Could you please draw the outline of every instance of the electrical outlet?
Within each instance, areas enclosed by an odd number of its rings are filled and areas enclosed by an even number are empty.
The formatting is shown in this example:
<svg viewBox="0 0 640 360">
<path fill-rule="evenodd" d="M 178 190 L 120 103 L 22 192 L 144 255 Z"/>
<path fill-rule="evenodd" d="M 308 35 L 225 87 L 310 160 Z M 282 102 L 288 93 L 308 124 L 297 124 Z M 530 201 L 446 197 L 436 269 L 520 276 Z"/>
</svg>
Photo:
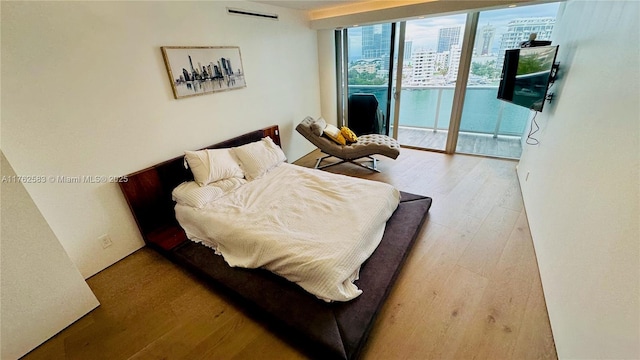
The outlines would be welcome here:
<svg viewBox="0 0 640 360">
<path fill-rule="evenodd" d="M 109 247 L 113 244 L 111 239 L 108 234 L 107 234 L 100 236 L 98 239 L 104 249 L 108 248 Z"/>
</svg>

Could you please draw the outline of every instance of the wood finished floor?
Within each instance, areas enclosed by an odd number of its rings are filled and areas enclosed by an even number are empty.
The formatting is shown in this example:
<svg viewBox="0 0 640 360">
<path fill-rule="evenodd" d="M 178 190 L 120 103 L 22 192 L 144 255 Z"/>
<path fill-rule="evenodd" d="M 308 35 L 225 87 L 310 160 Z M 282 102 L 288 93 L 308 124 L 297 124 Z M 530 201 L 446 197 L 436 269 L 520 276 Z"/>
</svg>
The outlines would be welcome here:
<svg viewBox="0 0 640 360">
<path fill-rule="evenodd" d="M 348 163 L 332 167 L 329 171 L 391 183 L 403 191 L 430 196 L 434 201 L 425 225 L 371 333 L 362 357 L 366 359 L 557 359 L 532 242 L 515 172 L 516 162 L 463 155 L 451 155 L 407 149 L 403 149 L 397 161 L 381 158 L 378 166 L 382 173 L 373 173 Z M 301 359 L 305 356 L 245 313 L 229 299 L 149 249 L 144 248 L 87 280 L 89 285 L 101 303 L 99 307 L 24 357 L 28 360 L 39 359 Z M 295 162 L 304 166 L 314 166 L 317 151 Z"/>
</svg>

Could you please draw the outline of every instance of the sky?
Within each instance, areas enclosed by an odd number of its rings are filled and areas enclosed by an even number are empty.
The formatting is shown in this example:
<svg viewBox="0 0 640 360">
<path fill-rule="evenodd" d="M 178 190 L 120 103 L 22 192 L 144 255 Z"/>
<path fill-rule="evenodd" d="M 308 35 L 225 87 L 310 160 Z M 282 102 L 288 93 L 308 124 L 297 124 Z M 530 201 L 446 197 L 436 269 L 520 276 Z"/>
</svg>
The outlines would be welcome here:
<svg viewBox="0 0 640 360">
<path fill-rule="evenodd" d="M 461 26 L 461 36 L 463 35 L 466 18 L 466 14 L 443 16 L 423 19 L 413 20 L 407 22 L 406 34 L 405 39 L 413 41 L 412 50 L 422 49 L 426 50 L 431 49 L 437 50 L 438 33 L 440 28 L 445 27 L 450 27 Z M 497 47 L 496 43 L 499 43 L 501 34 L 506 31 L 508 22 L 516 18 L 531 17 L 555 17 L 558 11 L 559 3 L 549 3 L 551 4 L 534 5 L 486 11 L 482 11 L 479 17 L 478 28 L 490 24 L 496 28 L 496 35 L 494 38 L 494 47 Z M 361 53 L 361 27 L 348 28 L 349 40 L 349 48 L 350 58 L 359 57 Z"/>
</svg>

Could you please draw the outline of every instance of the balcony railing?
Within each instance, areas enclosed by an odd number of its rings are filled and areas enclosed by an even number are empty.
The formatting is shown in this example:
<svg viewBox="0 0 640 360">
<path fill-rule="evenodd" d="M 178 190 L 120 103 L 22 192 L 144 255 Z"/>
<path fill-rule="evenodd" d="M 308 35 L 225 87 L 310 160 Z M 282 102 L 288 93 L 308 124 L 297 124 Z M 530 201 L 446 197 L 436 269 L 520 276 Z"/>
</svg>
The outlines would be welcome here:
<svg viewBox="0 0 640 360">
<path fill-rule="evenodd" d="M 460 128 L 461 132 L 469 133 L 490 134 L 494 137 L 503 136 L 522 136 L 526 126 L 529 110 L 497 99 L 497 86 L 469 86 L 466 91 L 465 100 Z M 401 95 L 399 126 L 437 130 L 448 130 L 453 99 L 454 86 L 440 86 L 418 87 L 402 86 Z M 351 85 L 348 93 L 372 93 L 377 97 L 381 110 L 386 108 L 387 86 L 370 85 Z"/>
</svg>

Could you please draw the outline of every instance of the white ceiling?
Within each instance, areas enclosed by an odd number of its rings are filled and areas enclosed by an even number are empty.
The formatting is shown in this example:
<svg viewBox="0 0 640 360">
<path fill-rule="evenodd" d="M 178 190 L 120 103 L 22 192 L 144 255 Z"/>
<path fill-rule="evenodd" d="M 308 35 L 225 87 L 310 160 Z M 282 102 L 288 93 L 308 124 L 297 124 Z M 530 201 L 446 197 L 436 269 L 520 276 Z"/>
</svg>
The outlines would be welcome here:
<svg viewBox="0 0 640 360">
<path fill-rule="evenodd" d="M 282 0 L 284 1 L 276 0 L 254 0 L 253 2 L 263 3 L 286 8 L 301 10 L 314 10 L 350 4 L 365 1 L 369 0 L 327 0 L 323 1 L 307 0 Z"/>
</svg>

